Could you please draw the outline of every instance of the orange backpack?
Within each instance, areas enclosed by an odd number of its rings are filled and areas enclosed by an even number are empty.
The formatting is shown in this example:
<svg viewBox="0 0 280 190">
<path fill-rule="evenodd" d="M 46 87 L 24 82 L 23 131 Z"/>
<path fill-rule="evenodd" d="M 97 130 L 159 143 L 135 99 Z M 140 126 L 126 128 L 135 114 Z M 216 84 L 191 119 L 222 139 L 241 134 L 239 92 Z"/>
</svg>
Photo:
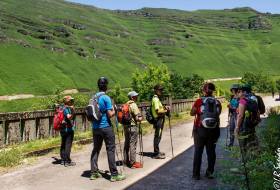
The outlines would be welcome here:
<svg viewBox="0 0 280 190">
<path fill-rule="evenodd" d="M 117 114 L 118 122 L 124 125 L 130 125 L 131 123 L 132 117 L 130 111 L 130 104 L 127 103 L 122 105 L 118 108 Z"/>
</svg>

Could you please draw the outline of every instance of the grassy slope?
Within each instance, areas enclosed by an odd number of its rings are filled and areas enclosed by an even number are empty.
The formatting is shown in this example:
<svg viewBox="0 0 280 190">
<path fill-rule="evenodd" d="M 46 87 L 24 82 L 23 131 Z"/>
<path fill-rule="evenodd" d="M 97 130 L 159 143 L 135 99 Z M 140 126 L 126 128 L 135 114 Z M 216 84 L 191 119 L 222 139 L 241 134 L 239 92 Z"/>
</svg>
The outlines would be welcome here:
<svg viewBox="0 0 280 190">
<path fill-rule="evenodd" d="M 145 17 L 141 15 L 118 13 L 86 6 L 82 6 L 54 0 L 27 0 L 23 1 L 11 0 L 1 0 L 0 5 L 0 35 L 12 40 L 0 44 L 0 95 L 18 93 L 49 94 L 54 92 L 58 88 L 94 88 L 96 79 L 102 75 L 108 76 L 113 82 L 119 82 L 124 86 L 129 86 L 129 77 L 135 68 L 143 69 L 146 63 L 166 63 L 170 69 L 185 75 L 196 73 L 202 75 L 206 78 L 241 76 L 244 71 L 253 70 L 259 70 L 273 74 L 278 74 L 280 67 L 278 63 L 280 43 L 279 35 L 280 29 L 280 17 L 275 16 L 270 19 L 274 29 L 268 33 L 261 30 L 245 30 L 231 29 L 225 25 L 243 24 L 248 25 L 248 18 L 257 14 L 253 11 L 202 11 L 190 12 L 162 9 L 143 9 L 136 12 L 152 13 L 156 17 Z M 85 30 L 75 30 L 71 26 L 52 21 L 55 19 L 68 20 L 87 26 Z M 71 35 L 66 38 L 58 37 L 53 35 L 56 26 L 63 26 Z M 37 29 L 45 30 L 44 34 L 52 35 L 53 40 L 41 40 L 31 36 L 43 34 Z M 64 48 L 64 53 L 53 52 L 42 46 Z M 83 48 L 88 57 L 84 58 L 74 52 L 79 48 Z M 24 47 L 14 40 L 19 39 L 31 45 L 32 48 Z M 164 41 L 155 45 L 149 45 L 148 40 L 157 39 Z M 23 29 L 31 33 L 30 35 L 23 35 L 16 31 L 19 29 Z M 192 19 L 197 22 L 192 24 L 186 22 L 187 19 Z M 33 23 L 23 22 L 19 19 L 24 19 Z M 193 35 L 189 38 L 185 38 L 186 34 Z"/>
</svg>

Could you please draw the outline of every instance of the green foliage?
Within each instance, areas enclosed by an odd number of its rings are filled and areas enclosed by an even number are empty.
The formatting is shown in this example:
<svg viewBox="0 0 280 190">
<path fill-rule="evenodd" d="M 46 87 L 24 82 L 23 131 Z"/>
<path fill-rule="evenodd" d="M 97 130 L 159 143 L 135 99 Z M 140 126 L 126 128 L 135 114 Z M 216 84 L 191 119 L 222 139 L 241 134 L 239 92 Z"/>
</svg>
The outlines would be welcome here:
<svg viewBox="0 0 280 190">
<path fill-rule="evenodd" d="M 19 149 L 15 148 L 11 148 L 13 149 L 7 150 L 4 149 L 0 151 L 0 167 L 10 167 L 18 165 L 21 163 L 22 159 L 23 158 L 21 153 Z"/>
<path fill-rule="evenodd" d="M 279 79 L 277 80 L 276 81 L 276 88 L 280 93 L 280 79 Z"/>
<path fill-rule="evenodd" d="M 119 82 L 121 86 L 128 87 L 133 73 L 136 68 L 143 69 L 147 63 L 159 64 L 163 63 L 167 65 L 169 69 L 184 76 L 190 76 L 193 72 L 206 78 L 234 77 L 242 75 L 246 71 L 263 72 L 271 74 L 278 74 L 280 67 L 276 58 L 279 54 L 280 42 L 279 34 L 280 28 L 278 15 L 261 15 L 262 19 L 257 19 L 260 13 L 246 9 L 236 10 L 195 11 L 191 12 L 185 11 L 162 9 L 142 9 L 130 12 L 124 11 L 112 11 L 94 8 L 94 7 L 71 4 L 66 1 L 44 0 L 0 0 L 1 9 L 0 16 L 0 37 L 1 41 L 0 48 L 1 55 L 0 62 L 0 95 L 27 93 L 38 95 L 55 93 L 53 89 L 60 88 L 64 89 L 83 88 L 96 90 L 95 81 L 102 75 L 108 76 L 110 80 L 115 83 Z M 247 29 L 251 17 L 272 25 L 272 29 Z M 85 26 L 80 30 L 73 28 L 73 23 Z M 51 37 L 50 39 L 37 38 L 45 35 Z"/>
<path fill-rule="evenodd" d="M 177 73 L 172 73 L 171 75 L 171 79 L 170 81 L 172 85 L 172 94 L 173 98 L 178 99 L 183 99 L 192 98 L 197 94 L 201 93 L 201 89 L 204 83 L 204 79 L 198 75 L 196 74 L 194 74 L 190 77 L 184 77 Z"/>
<path fill-rule="evenodd" d="M 265 126 L 257 128 L 257 135 L 259 138 L 259 149 L 247 152 L 246 157 L 246 165 L 248 173 L 248 176 L 250 184 L 250 189 L 262 190 L 267 189 L 273 189 L 273 172 L 274 166 L 276 162 L 277 157 L 275 155 L 276 150 L 279 148 L 280 136 L 280 115 L 277 109 L 273 109 L 269 115 L 265 122 Z M 231 157 L 235 159 L 241 158 L 240 151 L 236 149 L 232 149 L 232 153 Z M 227 183 L 245 186 L 245 182 L 244 179 L 238 182 L 238 180 L 231 181 L 227 181 Z M 244 175 L 239 177 L 235 176 L 233 177 L 239 179 L 244 178 Z M 238 167 L 242 172 L 243 168 L 240 164 Z"/>
<path fill-rule="evenodd" d="M 274 83 L 272 77 L 266 74 L 260 73 L 246 72 L 243 77 L 241 81 L 243 84 L 247 84 L 251 85 L 251 86 L 253 90 L 254 91 L 263 93 L 267 93 L 271 92 L 274 87 Z"/>
<path fill-rule="evenodd" d="M 108 94 L 114 101 L 114 103 L 118 104 L 122 104 L 128 101 L 128 97 L 127 96 L 129 89 L 125 89 L 125 90 L 121 88 L 121 86 L 118 82 L 108 93 Z"/>
<path fill-rule="evenodd" d="M 169 71 L 166 65 L 161 64 L 159 65 L 148 64 L 146 69 L 143 71 L 137 70 L 134 74 L 133 72 L 132 83 L 132 88 L 139 93 L 140 100 L 150 100 L 153 94 L 153 89 L 156 84 L 161 84 L 164 88 L 164 94 L 167 95 L 170 93 L 170 86 L 171 88 L 170 81 L 170 76 Z"/>
</svg>

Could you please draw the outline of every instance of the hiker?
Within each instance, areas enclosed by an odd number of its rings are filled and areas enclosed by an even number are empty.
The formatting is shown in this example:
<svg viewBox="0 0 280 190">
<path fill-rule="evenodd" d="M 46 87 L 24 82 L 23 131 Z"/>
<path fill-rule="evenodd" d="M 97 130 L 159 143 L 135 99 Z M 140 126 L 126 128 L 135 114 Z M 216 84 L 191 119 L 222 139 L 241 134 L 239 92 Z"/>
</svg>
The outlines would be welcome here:
<svg viewBox="0 0 280 190">
<path fill-rule="evenodd" d="M 164 107 L 161 102 L 160 100 L 161 96 L 162 98 L 163 92 L 164 87 L 158 84 L 154 86 L 154 95 L 152 99 L 152 115 L 154 119 L 154 121 L 153 126 L 155 130 L 154 139 L 154 154 L 153 158 L 156 159 L 165 159 L 165 153 L 161 152 L 160 153 L 159 145 L 162 136 L 162 132 L 164 125 L 165 119 L 165 115 L 169 115 L 170 111 L 169 107 Z"/>
<path fill-rule="evenodd" d="M 64 120 L 62 126 L 60 130 L 61 140 L 60 154 L 61 158 L 61 164 L 67 167 L 68 166 L 72 166 L 76 165 L 75 162 L 72 161 L 70 157 L 72 144 L 74 136 L 74 131 L 76 123 L 75 120 L 74 100 L 74 98 L 70 96 L 65 96 L 63 99 L 64 105 L 63 110 Z"/>
<path fill-rule="evenodd" d="M 100 77 L 97 83 L 99 92 L 95 94 L 97 98 L 100 114 L 101 112 L 101 119 L 98 121 L 94 120 L 92 125 L 93 131 L 93 148 L 91 156 L 91 174 L 90 179 L 93 180 L 102 177 L 102 176 L 98 168 L 98 159 L 103 142 L 103 140 L 105 141 L 106 151 L 107 151 L 108 163 L 111 175 L 110 181 L 113 182 L 122 180 L 126 179 L 124 175 L 118 173 L 115 158 L 115 153 L 116 149 L 115 142 L 115 136 L 113 128 L 111 123 L 110 118 L 114 117 L 115 114 L 110 97 L 106 94 L 108 83 L 107 77 Z"/>
<path fill-rule="evenodd" d="M 251 88 L 250 85 L 244 85 L 239 88 L 238 92 L 239 100 L 238 112 L 237 121 L 237 125 L 235 130 L 235 134 L 239 137 L 239 144 L 241 148 L 241 151 L 245 152 L 249 150 L 250 148 L 254 148 L 257 147 L 257 140 L 255 132 L 255 128 L 258 124 L 260 121 L 260 113 L 258 105 L 258 98 L 252 94 Z"/>
<path fill-rule="evenodd" d="M 235 137 L 234 133 L 236 125 L 237 119 L 237 110 L 239 102 L 239 98 L 237 93 L 239 88 L 239 85 L 237 84 L 233 84 L 230 90 L 232 94 L 231 98 L 229 102 L 228 109 L 229 107 L 229 119 L 230 137 L 230 142 L 228 146 L 230 147 L 233 146 L 234 142 L 234 137 Z"/>
<path fill-rule="evenodd" d="M 220 130 L 219 126 L 220 124 L 220 120 L 219 116 L 222 109 L 221 104 L 213 95 L 216 86 L 212 83 L 206 83 L 203 87 L 203 96 L 195 101 L 191 110 L 191 116 L 195 116 L 193 132 L 194 142 L 194 146 L 195 150 L 194 150 L 193 173 L 193 179 L 198 180 L 200 179 L 200 172 L 202 157 L 204 146 L 206 147 L 206 151 L 208 160 L 208 167 L 204 176 L 210 179 L 213 179 L 214 168 L 216 159 L 216 151 L 215 153 L 216 144 L 220 135 Z"/>
<path fill-rule="evenodd" d="M 138 127 L 138 123 L 142 121 L 142 116 L 140 111 L 136 103 L 135 102 L 137 101 L 138 97 L 138 93 L 134 92 L 136 91 L 132 91 L 128 93 L 129 102 L 125 103 L 129 106 L 129 114 L 131 115 L 131 119 L 128 125 L 124 125 L 125 142 L 124 145 L 124 161 L 128 167 L 133 168 L 131 169 L 141 168 L 143 167 L 141 163 L 140 162 L 136 162 L 136 151 L 138 135 L 138 131 L 139 131 Z"/>
</svg>

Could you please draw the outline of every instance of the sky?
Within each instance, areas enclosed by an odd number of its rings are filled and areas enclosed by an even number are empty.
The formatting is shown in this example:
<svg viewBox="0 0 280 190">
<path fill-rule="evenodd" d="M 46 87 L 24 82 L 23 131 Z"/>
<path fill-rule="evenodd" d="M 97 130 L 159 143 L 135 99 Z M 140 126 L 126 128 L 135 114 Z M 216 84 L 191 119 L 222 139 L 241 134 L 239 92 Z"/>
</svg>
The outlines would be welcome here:
<svg viewBox="0 0 280 190">
<path fill-rule="evenodd" d="M 162 8 L 178 9 L 192 11 L 190 10 L 205 9 L 223 9 L 228 8 L 245 7 L 251 7 L 261 12 L 280 13 L 280 0 L 69 0 L 69 1 L 83 4 L 92 5 L 101 8 L 114 10 L 118 9 L 123 10 L 133 10 L 143 8 L 143 7 Z"/>
</svg>

